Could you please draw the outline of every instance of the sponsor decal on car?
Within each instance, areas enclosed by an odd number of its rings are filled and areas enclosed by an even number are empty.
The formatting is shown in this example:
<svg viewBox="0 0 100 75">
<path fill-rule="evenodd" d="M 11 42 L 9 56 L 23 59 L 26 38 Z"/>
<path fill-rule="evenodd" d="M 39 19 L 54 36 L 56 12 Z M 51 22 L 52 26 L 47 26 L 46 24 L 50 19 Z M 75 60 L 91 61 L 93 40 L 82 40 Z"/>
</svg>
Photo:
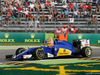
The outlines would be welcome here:
<svg viewBox="0 0 100 75">
<path fill-rule="evenodd" d="M 30 58 L 33 56 L 31 55 L 23 55 L 24 60 L 25 59 Z"/>
<path fill-rule="evenodd" d="M 62 48 L 59 48 L 59 52 L 58 50 L 57 56 L 62 56 L 71 55 L 72 52 L 70 50 Z"/>
</svg>

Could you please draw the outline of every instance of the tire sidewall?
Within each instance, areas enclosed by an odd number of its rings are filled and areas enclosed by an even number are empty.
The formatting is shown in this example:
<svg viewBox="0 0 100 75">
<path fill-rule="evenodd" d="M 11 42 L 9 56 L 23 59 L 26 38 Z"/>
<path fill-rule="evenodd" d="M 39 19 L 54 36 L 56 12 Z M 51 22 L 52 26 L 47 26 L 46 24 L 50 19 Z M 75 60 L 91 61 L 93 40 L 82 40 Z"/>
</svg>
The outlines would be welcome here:
<svg viewBox="0 0 100 75">
<path fill-rule="evenodd" d="M 92 49 L 89 47 L 83 47 L 81 51 L 81 55 L 84 57 L 91 57 L 93 52 Z M 88 56 L 87 51 L 89 48 L 91 51 L 91 55 L 89 55 Z"/>
<path fill-rule="evenodd" d="M 44 50 L 41 48 L 35 48 L 37 49 L 33 50 L 33 56 L 35 59 L 39 59 L 40 60 L 44 58 L 45 56 Z M 41 51 L 39 50 L 43 51 L 43 55 L 44 55 L 42 58 L 38 56 L 38 51 Z"/>
<path fill-rule="evenodd" d="M 89 47 L 88 46 L 85 50 L 85 53 L 86 57 L 91 57 L 92 56 L 92 49 Z M 89 55 L 88 56 L 87 51 L 89 48 L 91 51 L 91 55 Z"/>
</svg>

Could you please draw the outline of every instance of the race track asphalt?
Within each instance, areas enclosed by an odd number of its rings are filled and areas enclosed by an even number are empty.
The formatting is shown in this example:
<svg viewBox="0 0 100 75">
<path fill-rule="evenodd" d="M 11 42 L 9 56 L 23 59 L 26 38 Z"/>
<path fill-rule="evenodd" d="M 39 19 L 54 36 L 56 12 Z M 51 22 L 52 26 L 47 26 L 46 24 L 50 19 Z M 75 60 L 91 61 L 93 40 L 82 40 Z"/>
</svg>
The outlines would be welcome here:
<svg viewBox="0 0 100 75">
<path fill-rule="evenodd" d="M 16 49 L 0 49 L 0 62 L 5 62 L 9 60 L 5 59 L 6 54 L 7 55 L 11 55 L 15 54 Z M 93 49 L 93 53 L 92 57 L 100 58 L 100 48 L 91 48 Z"/>
</svg>

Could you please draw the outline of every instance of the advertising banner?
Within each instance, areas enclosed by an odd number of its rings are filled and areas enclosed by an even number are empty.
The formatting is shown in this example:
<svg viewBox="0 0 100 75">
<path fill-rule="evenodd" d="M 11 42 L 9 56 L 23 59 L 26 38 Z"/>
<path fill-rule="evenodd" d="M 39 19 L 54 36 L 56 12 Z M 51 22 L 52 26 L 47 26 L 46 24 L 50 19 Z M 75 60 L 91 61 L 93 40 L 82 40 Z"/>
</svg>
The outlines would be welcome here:
<svg viewBox="0 0 100 75">
<path fill-rule="evenodd" d="M 4 33 L 6 32 L 1 32 L 0 35 L 0 43 L 43 43 L 43 42 L 45 39 L 45 33 L 17 33 L 19 32 L 15 33 L 17 32 L 10 33 L 8 32 Z"/>
<path fill-rule="evenodd" d="M 100 44 L 100 34 L 68 34 L 68 42 L 72 43 L 72 40 L 85 39 L 90 40 L 90 44 Z"/>
<path fill-rule="evenodd" d="M 45 40 L 48 40 L 48 38 L 52 38 L 54 42 L 54 33 L 45 33 Z"/>
</svg>

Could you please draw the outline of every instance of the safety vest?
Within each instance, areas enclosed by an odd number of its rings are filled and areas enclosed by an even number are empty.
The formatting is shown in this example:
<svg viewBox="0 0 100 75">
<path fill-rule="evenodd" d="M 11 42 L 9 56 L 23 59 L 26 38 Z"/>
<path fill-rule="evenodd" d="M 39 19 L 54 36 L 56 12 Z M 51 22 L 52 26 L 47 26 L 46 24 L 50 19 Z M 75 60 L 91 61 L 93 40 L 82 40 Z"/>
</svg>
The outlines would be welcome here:
<svg viewBox="0 0 100 75">
<path fill-rule="evenodd" d="M 62 28 L 62 32 L 63 34 L 67 33 L 67 28 Z"/>
<path fill-rule="evenodd" d="M 57 34 L 57 35 L 61 34 L 61 30 L 56 30 Z"/>
</svg>

